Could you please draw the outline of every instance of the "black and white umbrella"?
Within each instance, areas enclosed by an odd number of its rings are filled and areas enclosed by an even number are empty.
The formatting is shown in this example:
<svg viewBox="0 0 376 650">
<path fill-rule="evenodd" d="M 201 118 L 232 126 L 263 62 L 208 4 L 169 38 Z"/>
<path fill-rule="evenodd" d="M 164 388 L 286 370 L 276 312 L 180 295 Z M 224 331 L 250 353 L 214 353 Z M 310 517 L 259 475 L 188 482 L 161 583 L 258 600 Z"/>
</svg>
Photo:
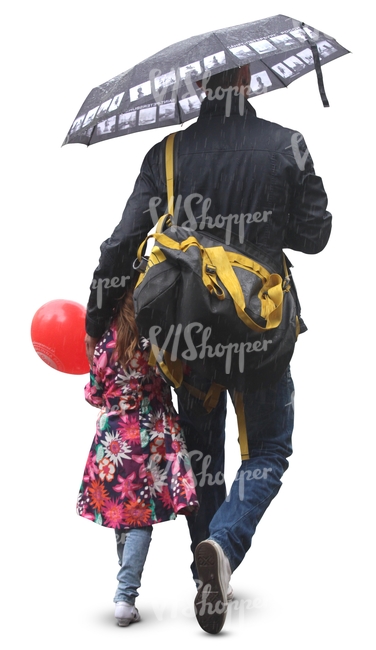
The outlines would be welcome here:
<svg viewBox="0 0 376 650">
<path fill-rule="evenodd" d="M 316 70 L 319 88 L 324 107 L 328 105 L 323 83 L 321 66 L 350 52 L 332 37 L 295 19 L 282 15 L 277 15 L 268 18 L 199 35 L 169 46 L 126 71 L 93 89 L 89 94 L 77 114 L 63 144 L 74 143 L 93 144 L 100 141 L 140 131 L 183 123 L 198 116 L 201 102 L 206 95 L 195 82 L 202 80 L 213 74 L 250 64 L 251 77 L 249 98 L 284 87 L 312 70 Z"/>
</svg>

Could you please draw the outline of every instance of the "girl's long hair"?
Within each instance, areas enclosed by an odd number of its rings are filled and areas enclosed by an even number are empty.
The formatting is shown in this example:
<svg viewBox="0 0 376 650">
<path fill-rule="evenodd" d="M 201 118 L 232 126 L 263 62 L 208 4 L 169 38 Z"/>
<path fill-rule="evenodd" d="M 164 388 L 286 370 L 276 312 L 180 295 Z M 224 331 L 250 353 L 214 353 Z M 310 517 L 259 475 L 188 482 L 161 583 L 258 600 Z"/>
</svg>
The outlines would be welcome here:
<svg viewBox="0 0 376 650">
<path fill-rule="evenodd" d="M 133 357 L 139 338 L 139 334 L 135 319 L 133 296 L 133 285 L 124 296 L 119 305 L 117 310 L 116 323 L 117 334 L 116 343 L 116 350 L 119 362 L 124 367 L 130 362 Z"/>
</svg>

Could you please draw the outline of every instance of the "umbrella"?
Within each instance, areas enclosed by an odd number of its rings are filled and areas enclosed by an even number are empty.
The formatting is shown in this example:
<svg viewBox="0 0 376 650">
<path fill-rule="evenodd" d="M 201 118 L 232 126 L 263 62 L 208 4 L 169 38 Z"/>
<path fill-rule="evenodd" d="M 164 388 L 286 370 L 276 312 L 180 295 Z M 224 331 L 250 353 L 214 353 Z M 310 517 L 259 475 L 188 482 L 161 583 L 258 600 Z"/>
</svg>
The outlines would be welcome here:
<svg viewBox="0 0 376 650">
<path fill-rule="evenodd" d="M 321 66 L 349 52 L 330 36 L 304 23 L 283 15 L 276 16 L 195 36 L 169 46 L 123 73 L 98 86 L 91 91 L 76 116 L 63 144 L 74 143 L 90 144 L 135 132 L 183 123 L 198 116 L 205 94 L 196 82 L 223 71 L 250 64 L 251 76 L 249 98 L 284 87 L 312 70 L 316 70 L 319 89 L 324 106 L 329 106 L 323 84 Z"/>
</svg>

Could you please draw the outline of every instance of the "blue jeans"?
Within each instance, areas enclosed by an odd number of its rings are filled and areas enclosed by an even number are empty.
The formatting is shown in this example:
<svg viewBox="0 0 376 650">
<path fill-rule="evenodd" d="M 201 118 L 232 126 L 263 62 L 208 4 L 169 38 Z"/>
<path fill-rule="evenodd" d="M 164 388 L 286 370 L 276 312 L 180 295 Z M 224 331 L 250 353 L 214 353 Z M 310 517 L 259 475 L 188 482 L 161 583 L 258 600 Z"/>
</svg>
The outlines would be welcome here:
<svg viewBox="0 0 376 650">
<path fill-rule="evenodd" d="M 196 515 L 187 519 L 191 537 L 193 554 L 197 544 L 204 539 L 211 538 L 220 544 L 229 560 L 233 572 L 240 564 L 250 547 L 256 527 L 267 508 L 281 487 L 281 478 L 288 465 L 287 459 L 292 453 L 291 441 L 294 417 L 294 387 L 289 367 L 279 382 L 251 393 L 243 395 L 245 420 L 250 458 L 242 461 L 227 497 L 223 478 L 226 405 L 226 394 L 222 393 L 217 406 L 211 413 L 205 415 L 201 402 L 183 389 L 178 390 L 179 412 L 198 485 L 196 488 L 201 507 Z M 204 392 L 211 385 L 193 374 L 189 375 L 189 382 Z M 196 566 L 192 563 L 193 578 L 197 577 Z M 233 403 L 236 395 L 231 395 Z"/>
<path fill-rule="evenodd" d="M 129 529 L 116 529 L 117 550 L 120 568 L 117 577 L 119 583 L 114 598 L 114 602 L 124 601 L 133 606 L 141 583 L 141 577 L 148 552 L 151 539 L 152 530 L 152 526 Z"/>
</svg>

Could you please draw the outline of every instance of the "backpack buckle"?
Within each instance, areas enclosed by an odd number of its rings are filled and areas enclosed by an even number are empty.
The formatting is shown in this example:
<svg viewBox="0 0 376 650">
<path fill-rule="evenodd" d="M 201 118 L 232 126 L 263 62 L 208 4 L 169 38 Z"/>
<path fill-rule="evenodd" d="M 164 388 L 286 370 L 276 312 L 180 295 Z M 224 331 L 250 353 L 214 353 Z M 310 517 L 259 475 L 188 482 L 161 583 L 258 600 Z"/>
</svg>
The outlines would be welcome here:
<svg viewBox="0 0 376 650">
<path fill-rule="evenodd" d="M 133 266 L 133 269 L 140 272 L 141 273 L 145 272 L 147 264 L 148 264 L 148 258 L 143 256 L 141 259 L 142 260 L 135 259 L 132 266 Z"/>
<path fill-rule="evenodd" d="M 283 291 L 289 291 L 290 289 L 290 275 L 287 275 L 284 279 L 282 285 L 282 287 Z"/>
</svg>

